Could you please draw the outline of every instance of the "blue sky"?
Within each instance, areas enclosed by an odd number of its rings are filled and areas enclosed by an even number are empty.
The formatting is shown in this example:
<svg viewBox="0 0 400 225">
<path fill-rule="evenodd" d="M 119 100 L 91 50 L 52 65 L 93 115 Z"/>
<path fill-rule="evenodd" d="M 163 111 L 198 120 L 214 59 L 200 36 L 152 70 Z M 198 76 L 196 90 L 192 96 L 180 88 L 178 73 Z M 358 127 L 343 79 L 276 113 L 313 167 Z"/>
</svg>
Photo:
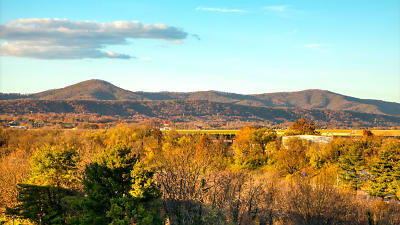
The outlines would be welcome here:
<svg viewBox="0 0 400 225">
<path fill-rule="evenodd" d="M 344 0 L 326 1 L 312 0 L 292 1 L 288 0 L 218 1 L 199 0 L 195 1 L 108 1 L 0 0 L 0 92 L 32 93 L 65 86 L 89 79 L 103 79 L 123 88 L 133 91 L 184 91 L 215 90 L 247 94 L 312 89 L 322 89 L 356 97 L 400 102 L 400 0 L 369 1 L 361 0 Z"/>
</svg>

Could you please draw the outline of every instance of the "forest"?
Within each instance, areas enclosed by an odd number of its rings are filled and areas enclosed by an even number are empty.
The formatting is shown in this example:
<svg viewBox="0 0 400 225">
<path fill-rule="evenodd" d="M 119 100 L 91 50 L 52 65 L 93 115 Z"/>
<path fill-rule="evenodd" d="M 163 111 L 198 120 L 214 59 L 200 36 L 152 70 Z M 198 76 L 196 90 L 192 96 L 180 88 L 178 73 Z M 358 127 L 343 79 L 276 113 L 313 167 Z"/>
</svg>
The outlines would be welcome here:
<svg viewBox="0 0 400 225">
<path fill-rule="evenodd" d="M 271 128 L 242 127 L 231 145 L 223 136 L 200 134 L 181 134 L 173 130 L 164 132 L 151 126 L 133 126 L 119 125 L 113 129 L 90 130 L 36 129 L 32 130 L 0 129 L 0 224 L 120 224 L 211 224 L 326 225 L 331 224 L 356 225 L 360 224 L 377 225 L 400 225 L 400 139 L 375 136 L 367 131 L 363 137 L 335 138 L 329 143 L 314 143 L 292 138 L 286 146 L 282 145 L 282 137 Z M 305 134 L 317 134 L 313 125 L 295 122 L 286 135 Z"/>
</svg>

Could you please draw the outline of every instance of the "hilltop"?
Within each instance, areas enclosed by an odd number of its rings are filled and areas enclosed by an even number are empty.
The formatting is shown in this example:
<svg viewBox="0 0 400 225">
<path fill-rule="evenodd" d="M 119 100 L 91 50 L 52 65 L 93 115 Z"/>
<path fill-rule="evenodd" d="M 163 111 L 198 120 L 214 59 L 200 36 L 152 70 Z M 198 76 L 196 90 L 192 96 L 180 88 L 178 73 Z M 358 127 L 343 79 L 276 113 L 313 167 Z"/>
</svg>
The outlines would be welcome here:
<svg viewBox="0 0 400 225">
<path fill-rule="evenodd" d="M 44 100 L 139 100 L 141 97 L 130 91 L 125 90 L 114 85 L 108 82 L 102 80 L 92 79 L 59 89 L 55 89 L 42 92 L 31 95 L 30 98 Z"/>
</svg>

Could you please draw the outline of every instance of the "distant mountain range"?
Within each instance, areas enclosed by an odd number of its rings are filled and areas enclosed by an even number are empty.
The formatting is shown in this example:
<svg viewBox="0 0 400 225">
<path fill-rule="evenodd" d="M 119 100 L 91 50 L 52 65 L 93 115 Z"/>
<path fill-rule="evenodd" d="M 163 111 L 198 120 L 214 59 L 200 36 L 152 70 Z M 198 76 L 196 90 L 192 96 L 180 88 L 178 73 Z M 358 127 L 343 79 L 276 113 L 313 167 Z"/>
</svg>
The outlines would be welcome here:
<svg viewBox="0 0 400 225">
<path fill-rule="evenodd" d="M 396 116 L 400 116 L 400 103 L 389 102 L 378 100 L 360 99 L 335 93 L 328 91 L 315 89 L 296 92 L 285 92 L 271 93 L 248 95 L 214 91 L 182 92 L 134 92 L 122 89 L 106 81 L 93 79 L 82 82 L 63 88 L 50 90 L 33 94 L 25 95 L 0 93 L 0 100 L 26 99 L 47 100 L 117 100 L 121 101 L 132 100 L 138 101 L 145 100 L 159 101 L 170 100 L 204 100 L 212 102 L 224 103 L 228 103 L 245 106 L 264 107 L 296 108 L 305 109 L 321 109 L 339 111 L 350 111 L 362 113 L 367 113 Z"/>
<path fill-rule="evenodd" d="M 300 118 L 304 118 L 315 123 L 320 127 L 340 127 L 344 128 L 355 127 L 389 127 L 400 126 L 400 117 L 380 114 L 376 114 L 362 113 L 350 111 L 338 111 L 323 109 L 309 109 L 278 107 L 258 106 L 249 106 L 230 103 L 215 102 L 204 100 L 154 100 L 150 101 L 136 100 L 115 101 L 95 100 L 48 100 L 26 99 L 18 99 L 14 100 L 0 100 L 0 114 L 9 114 L 18 115 L 34 113 L 67 113 L 92 114 L 114 116 L 129 118 L 140 118 L 140 120 L 156 119 L 167 120 L 175 122 L 196 122 L 225 124 L 229 122 L 247 122 L 259 124 L 284 127 L 295 120 Z"/>
</svg>

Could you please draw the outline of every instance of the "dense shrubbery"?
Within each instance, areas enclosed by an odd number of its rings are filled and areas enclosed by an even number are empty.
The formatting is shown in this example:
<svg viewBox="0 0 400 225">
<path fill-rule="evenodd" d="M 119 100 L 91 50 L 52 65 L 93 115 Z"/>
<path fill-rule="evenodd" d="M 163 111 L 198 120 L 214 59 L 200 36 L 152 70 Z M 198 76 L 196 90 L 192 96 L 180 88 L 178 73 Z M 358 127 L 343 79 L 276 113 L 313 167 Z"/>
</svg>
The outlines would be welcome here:
<svg viewBox="0 0 400 225">
<path fill-rule="evenodd" d="M 28 130 L 0 130 L 0 208 L 4 216 L 0 221 L 10 221 L 11 214 L 18 216 L 19 221 L 24 218 L 35 224 L 164 224 L 250 224 L 400 224 L 400 140 L 369 136 L 349 139 L 334 139 L 330 144 L 314 144 L 296 139 L 290 140 L 286 148 L 281 146 L 279 136 L 271 129 L 242 128 L 232 146 L 221 137 L 206 135 L 182 135 L 172 131 L 164 133 L 147 127 L 131 127 L 119 126 L 115 129 L 90 131 Z"/>
</svg>

